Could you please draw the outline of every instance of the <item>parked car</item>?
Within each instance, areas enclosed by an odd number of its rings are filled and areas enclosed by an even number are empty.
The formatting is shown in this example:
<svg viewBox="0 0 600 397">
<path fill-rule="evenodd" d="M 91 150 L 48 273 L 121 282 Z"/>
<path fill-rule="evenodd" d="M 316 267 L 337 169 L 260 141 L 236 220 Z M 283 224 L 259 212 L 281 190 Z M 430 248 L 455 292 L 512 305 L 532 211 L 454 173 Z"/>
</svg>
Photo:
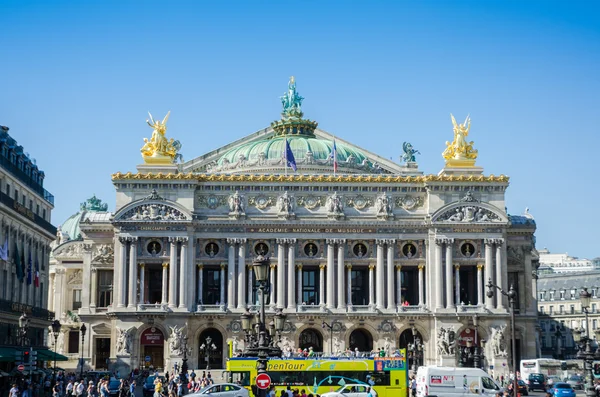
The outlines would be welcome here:
<svg viewBox="0 0 600 397">
<path fill-rule="evenodd" d="M 553 375 L 549 375 L 547 378 L 547 385 L 549 388 L 553 386 L 554 384 L 564 382 L 559 376 Z"/>
<path fill-rule="evenodd" d="M 518 385 L 519 393 L 523 395 L 528 396 L 529 390 L 527 384 L 522 380 L 518 380 Z"/>
<path fill-rule="evenodd" d="M 196 393 L 190 394 L 190 396 L 201 397 L 249 397 L 249 393 L 248 390 L 238 385 L 229 383 L 222 383 L 208 386 L 202 389 Z"/>
<path fill-rule="evenodd" d="M 320 396 L 324 397 L 366 397 L 368 392 L 367 393 L 367 389 L 371 386 L 362 384 L 348 384 L 339 388 L 337 391 L 325 393 Z M 374 397 L 378 395 L 377 394 L 374 389 L 371 392 Z"/>
<path fill-rule="evenodd" d="M 570 384 L 563 382 L 557 382 L 559 383 L 555 383 L 552 389 L 550 389 L 551 392 L 554 397 L 576 397 L 576 395 L 575 391 L 571 386 Z"/>
<path fill-rule="evenodd" d="M 547 384 L 547 380 L 545 375 L 540 373 L 534 373 L 529 375 L 528 379 L 529 383 L 529 390 L 532 391 L 536 390 L 540 390 L 544 392 L 548 389 L 546 388 Z"/>
<path fill-rule="evenodd" d="M 582 376 L 578 375 L 571 375 L 566 381 L 566 383 L 570 384 L 573 388 L 574 389 L 579 390 L 583 390 L 584 388 L 584 384 L 585 382 Z"/>
<path fill-rule="evenodd" d="M 146 397 L 152 397 L 154 393 L 155 387 L 155 379 L 158 377 L 155 375 L 151 375 L 146 378 L 146 379 L 143 384 L 143 396 Z M 165 388 L 166 386 L 164 377 L 159 376 L 164 386 Z"/>
</svg>

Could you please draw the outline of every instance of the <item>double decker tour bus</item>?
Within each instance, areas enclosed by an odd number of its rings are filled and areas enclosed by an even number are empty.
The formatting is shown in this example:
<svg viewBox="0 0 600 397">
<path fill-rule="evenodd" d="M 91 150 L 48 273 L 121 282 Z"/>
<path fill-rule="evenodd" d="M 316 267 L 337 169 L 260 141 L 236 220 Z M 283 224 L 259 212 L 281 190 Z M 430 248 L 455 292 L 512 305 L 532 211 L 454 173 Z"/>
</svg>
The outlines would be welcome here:
<svg viewBox="0 0 600 397">
<path fill-rule="evenodd" d="M 279 396 L 281 391 L 289 386 L 293 389 L 305 390 L 307 394 L 321 394 L 338 390 L 347 385 L 367 385 L 372 387 L 379 397 L 403 397 L 409 395 L 407 362 L 405 349 L 400 349 L 397 357 L 304 357 L 270 358 L 267 365 L 267 371 Z M 246 357 L 230 357 L 227 362 L 227 370 L 230 381 L 251 389 L 257 375 L 256 364 L 258 358 Z"/>
</svg>

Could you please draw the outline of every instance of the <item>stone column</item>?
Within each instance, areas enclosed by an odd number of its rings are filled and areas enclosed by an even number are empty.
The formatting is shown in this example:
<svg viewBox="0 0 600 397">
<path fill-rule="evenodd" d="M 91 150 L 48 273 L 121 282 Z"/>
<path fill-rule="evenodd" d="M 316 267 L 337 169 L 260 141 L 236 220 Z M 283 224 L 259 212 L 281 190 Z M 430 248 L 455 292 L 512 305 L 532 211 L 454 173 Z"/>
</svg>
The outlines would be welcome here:
<svg viewBox="0 0 600 397">
<path fill-rule="evenodd" d="M 446 239 L 446 287 L 446 309 L 454 309 L 455 307 L 453 296 L 453 274 L 452 270 L 453 266 L 453 247 L 454 239 Z"/>
<path fill-rule="evenodd" d="M 387 273 L 386 277 L 387 291 L 387 310 L 394 310 L 395 306 L 394 299 L 394 249 L 396 241 L 397 240 L 391 239 L 387 241 Z"/>
<path fill-rule="evenodd" d="M 349 309 L 351 310 L 353 305 L 352 298 L 352 281 L 351 277 L 352 269 L 352 265 L 347 263 L 346 268 L 347 289 L 347 304 Z"/>
<path fill-rule="evenodd" d="M 54 310 L 54 298 L 55 280 L 56 274 L 54 273 L 49 274 L 48 291 L 48 307 L 50 310 Z M 7 280 L 5 281 L 6 285 L 6 289 L 3 293 L 5 294 L 12 289 L 10 284 L 11 278 L 11 271 L 8 267 L 7 276 Z M 8 300 L 8 296 L 4 295 L 3 294 L 2 298 Z"/>
<path fill-rule="evenodd" d="M 455 266 L 454 264 L 455 282 L 455 301 L 457 306 L 463 304 L 463 303 L 468 304 L 468 302 L 461 302 L 460 295 L 460 265 L 456 264 Z"/>
<path fill-rule="evenodd" d="M 246 292 L 245 290 L 247 286 L 246 281 L 246 266 L 245 262 L 246 254 L 246 240 L 246 238 L 239 239 L 238 264 L 238 301 L 237 305 L 238 309 L 246 309 Z"/>
<path fill-rule="evenodd" d="M 187 268 L 188 252 L 187 253 L 188 237 L 182 237 L 179 239 L 181 243 L 181 248 L 179 262 L 179 308 L 187 308 L 187 283 L 189 279 L 186 272 Z"/>
<path fill-rule="evenodd" d="M 168 270 L 169 264 L 165 262 L 165 263 L 162 264 L 162 291 L 161 304 L 167 304 L 168 294 Z"/>
<path fill-rule="evenodd" d="M 197 292 L 198 296 L 197 297 L 197 304 L 199 305 L 203 305 L 203 265 L 199 263 L 200 264 L 197 264 L 198 281 Z"/>
<path fill-rule="evenodd" d="M 334 277 L 334 257 L 335 253 L 334 248 L 335 240 L 331 239 L 326 239 L 327 247 L 327 294 L 326 305 L 327 309 L 331 310 L 335 308 L 334 295 L 335 290 Z"/>
<path fill-rule="evenodd" d="M 98 282 L 97 277 L 97 267 L 93 266 L 91 268 L 91 285 L 90 302 L 90 306 L 91 310 L 96 308 L 97 296 L 97 286 Z"/>
<path fill-rule="evenodd" d="M 337 289 L 338 295 L 337 304 L 337 308 L 341 310 L 346 310 L 345 293 L 345 281 L 344 283 L 345 275 L 344 263 L 345 255 L 345 251 L 346 239 L 338 239 L 338 248 L 337 281 Z"/>
<path fill-rule="evenodd" d="M 249 306 L 254 304 L 253 299 L 253 269 L 252 264 L 248 264 L 246 265 L 247 277 L 247 305 Z M 273 289 L 271 285 L 270 289 Z M 266 304 L 266 299 L 265 302 Z"/>
<path fill-rule="evenodd" d="M 141 304 L 145 304 L 145 266 L 144 262 L 139 264 L 140 281 L 139 302 Z"/>
<path fill-rule="evenodd" d="M 138 237 L 132 237 L 130 246 L 129 269 L 129 273 L 128 288 L 129 286 L 128 308 L 135 308 L 137 304 L 137 245 Z"/>
<path fill-rule="evenodd" d="M 483 285 L 482 276 L 483 278 L 482 271 L 484 266 L 481 264 L 477 264 L 477 305 L 481 307 L 484 303 L 484 298 Z"/>
<path fill-rule="evenodd" d="M 422 264 L 418 265 L 418 295 L 419 303 L 418 301 L 419 306 L 423 307 L 425 302 L 424 301 L 424 267 Z"/>
<path fill-rule="evenodd" d="M 442 265 L 442 251 L 443 239 L 435 239 L 435 261 L 434 270 L 435 278 L 436 282 L 431 284 L 434 286 L 435 294 L 435 309 L 443 309 L 443 285 L 444 285 L 442 276 L 443 272 Z"/>
<path fill-rule="evenodd" d="M 120 247 L 120 256 L 118 266 L 118 271 L 115 271 L 115 276 L 119 278 L 118 285 L 119 283 L 118 293 L 117 308 L 125 308 L 125 289 L 127 282 L 126 267 L 127 251 L 127 238 L 123 237 L 119 237 Z"/>
<path fill-rule="evenodd" d="M 276 307 L 282 310 L 285 306 L 285 256 L 285 239 L 277 239 L 278 249 L 277 277 L 277 303 Z"/>
<path fill-rule="evenodd" d="M 485 260 L 484 275 L 485 273 L 484 282 L 485 286 L 491 280 L 493 283 L 493 273 L 492 264 L 493 259 L 492 255 L 493 255 L 492 251 L 493 247 L 493 239 L 484 239 L 485 247 Z M 485 305 L 486 309 L 490 310 L 494 308 L 494 299 L 492 296 L 491 298 L 486 295 L 485 298 Z"/>
<path fill-rule="evenodd" d="M 271 309 L 275 308 L 276 304 L 275 294 L 276 288 L 276 265 L 271 263 L 270 268 L 270 295 L 269 300 Z"/>
<path fill-rule="evenodd" d="M 230 238 L 226 240 L 229 245 L 228 259 L 227 268 L 227 309 L 232 311 L 235 307 L 235 276 L 235 247 L 236 239 Z"/>
<path fill-rule="evenodd" d="M 385 240 L 376 240 L 377 248 L 377 254 L 376 277 L 376 282 L 379 287 L 377 288 L 376 293 L 376 309 L 380 310 L 384 310 L 384 290 L 385 286 L 384 281 L 384 248 Z"/>
<path fill-rule="evenodd" d="M 220 269 L 220 304 L 221 308 L 225 308 L 226 307 L 225 298 L 225 270 L 226 266 L 225 264 L 221 264 Z"/>
<path fill-rule="evenodd" d="M 368 266 L 369 272 L 369 307 L 371 311 L 375 308 L 375 295 L 374 270 L 375 266 L 371 264 L 371 265 Z"/>
<path fill-rule="evenodd" d="M 287 288 L 288 288 L 287 307 L 288 309 L 292 310 L 296 309 L 296 301 L 295 297 L 296 293 L 295 270 L 295 249 L 296 239 L 287 239 L 288 245 L 288 254 L 287 279 L 288 283 Z"/>
<path fill-rule="evenodd" d="M 323 264 L 320 264 L 319 267 L 320 271 L 319 276 L 319 282 L 320 286 L 319 293 L 319 304 L 321 308 L 325 308 L 325 267 L 327 267 Z"/>
<path fill-rule="evenodd" d="M 402 303 L 401 286 L 401 269 L 402 269 L 401 265 L 397 265 L 395 266 L 396 272 L 396 305 L 397 309 L 401 307 Z"/>
<path fill-rule="evenodd" d="M 505 281 L 503 277 L 502 259 L 502 252 L 504 241 L 503 239 L 496 239 L 495 244 L 496 242 L 496 285 L 506 290 L 504 286 Z M 506 307 L 504 303 L 504 296 L 497 291 L 495 291 L 495 295 L 497 300 L 496 308 L 500 310 L 506 310 Z"/>
<path fill-rule="evenodd" d="M 169 308 L 177 308 L 177 266 L 177 237 L 169 237 L 170 245 L 170 252 L 169 275 L 169 297 L 168 304 Z"/>
<path fill-rule="evenodd" d="M 63 289 L 65 284 L 66 272 L 65 268 L 55 269 L 55 278 L 54 301 L 54 310 L 55 314 L 58 313 L 62 313 L 64 310 L 63 304 L 64 298 Z"/>
<path fill-rule="evenodd" d="M 302 279 L 303 274 L 302 271 L 303 266 L 302 264 L 298 264 L 297 266 L 296 264 L 296 287 L 297 305 L 301 305 L 306 302 L 303 302 Z"/>
</svg>

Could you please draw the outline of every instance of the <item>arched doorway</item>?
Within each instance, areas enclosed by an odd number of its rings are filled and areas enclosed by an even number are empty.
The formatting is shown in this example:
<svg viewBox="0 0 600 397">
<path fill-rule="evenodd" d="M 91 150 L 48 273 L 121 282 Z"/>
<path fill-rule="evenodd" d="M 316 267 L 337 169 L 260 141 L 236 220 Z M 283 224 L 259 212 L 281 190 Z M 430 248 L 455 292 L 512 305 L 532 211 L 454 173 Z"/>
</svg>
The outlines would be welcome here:
<svg viewBox="0 0 600 397">
<path fill-rule="evenodd" d="M 198 368 L 203 369 L 220 369 L 224 368 L 223 363 L 223 337 L 220 331 L 214 328 L 209 328 L 200 333 L 199 341 Z"/>
<path fill-rule="evenodd" d="M 352 352 L 357 351 L 363 353 L 370 353 L 373 349 L 373 339 L 370 333 L 363 329 L 356 329 L 350 334 L 349 343 L 349 347 Z"/>
<path fill-rule="evenodd" d="M 314 329 L 309 328 L 302 331 L 299 337 L 299 348 L 304 350 L 305 349 L 309 350 L 311 346 L 315 352 L 323 352 L 323 338 L 320 332 L 319 332 Z"/>
<path fill-rule="evenodd" d="M 140 338 L 140 349 L 141 357 L 140 361 L 143 368 L 149 368 L 151 367 L 156 369 L 164 367 L 164 335 L 161 330 L 155 327 L 151 327 L 143 331 Z"/>
<path fill-rule="evenodd" d="M 407 356 L 408 360 L 408 365 L 411 370 L 416 371 L 418 367 L 423 364 L 422 360 L 423 354 L 423 339 L 419 331 L 415 328 L 410 328 L 403 331 L 400 336 L 398 345 L 400 349 L 406 349 Z"/>
<path fill-rule="evenodd" d="M 479 348 L 480 340 L 480 336 L 475 328 L 467 327 L 458 334 L 456 344 L 457 366 L 462 367 L 481 367 L 481 349 Z"/>
</svg>

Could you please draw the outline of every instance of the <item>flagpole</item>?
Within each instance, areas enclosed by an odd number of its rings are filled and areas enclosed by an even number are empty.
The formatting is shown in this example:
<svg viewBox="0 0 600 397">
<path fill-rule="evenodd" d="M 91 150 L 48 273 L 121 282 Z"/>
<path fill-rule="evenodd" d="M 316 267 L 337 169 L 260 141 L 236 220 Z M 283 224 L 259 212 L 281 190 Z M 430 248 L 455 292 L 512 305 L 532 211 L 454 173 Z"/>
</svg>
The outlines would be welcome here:
<svg viewBox="0 0 600 397">
<path fill-rule="evenodd" d="M 287 176 L 287 169 L 288 165 L 287 156 L 287 137 L 285 137 L 284 140 L 285 143 L 284 148 L 284 154 L 285 158 L 284 162 L 285 176 Z"/>
</svg>

